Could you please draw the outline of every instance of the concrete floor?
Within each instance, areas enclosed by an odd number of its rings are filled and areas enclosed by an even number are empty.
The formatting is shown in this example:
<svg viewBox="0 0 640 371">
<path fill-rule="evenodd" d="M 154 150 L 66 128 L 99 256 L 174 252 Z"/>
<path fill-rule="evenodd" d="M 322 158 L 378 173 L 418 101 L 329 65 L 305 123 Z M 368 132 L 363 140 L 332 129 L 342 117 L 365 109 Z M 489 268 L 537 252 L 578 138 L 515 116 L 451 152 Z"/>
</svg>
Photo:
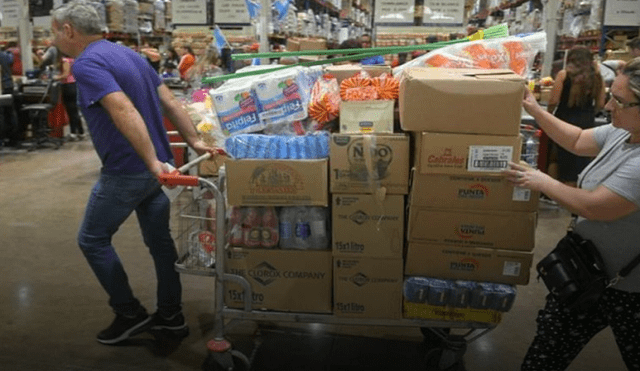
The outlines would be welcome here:
<svg viewBox="0 0 640 371">
<path fill-rule="evenodd" d="M 142 334 L 118 346 L 103 346 L 94 338 L 113 318 L 105 295 L 76 245 L 75 238 L 89 192 L 98 175 L 99 162 L 89 141 L 67 143 L 59 150 L 43 149 L 32 152 L 0 150 L 0 247 L 0 370 L 123 370 L 200 370 L 207 353 L 205 344 L 212 337 L 213 319 L 213 278 L 183 275 L 184 311 L 191 330 L 191 335 L 180 342 L 149 334 Z M 262 344 L 255 356 L 252 370 L 421 370 L 421 334 L 417 328 L 360 327 L 307 325 L 301 326 L 282 325 L 263 331 Z M 538 308 L 542 306 L 546 292 L 544 285 L 533 278 L 528 286 L 520 286 L 515 305 L 496 329 L 470 344 L 465 356 L 466 369 L 470 371 L 517 370 L 535 331 L 535 319 Z M 116 235 L 114 243 L 125 265 L 134 291 L 149 310 L 154 310 L 155 279 L 150 257 L 142 243 L 135 218 L 130 218 Z M 588 345 L 569 370 L 625 370 L 610 330 L 605 330 Z M 569 218 L 565 211 L 541 206 L 534 263 L 546 253 L 563 234 Z M 252 323 L 235 322 L 226 327 L 232 344 L 250 355 L 256 326 Z"/>
</svg>

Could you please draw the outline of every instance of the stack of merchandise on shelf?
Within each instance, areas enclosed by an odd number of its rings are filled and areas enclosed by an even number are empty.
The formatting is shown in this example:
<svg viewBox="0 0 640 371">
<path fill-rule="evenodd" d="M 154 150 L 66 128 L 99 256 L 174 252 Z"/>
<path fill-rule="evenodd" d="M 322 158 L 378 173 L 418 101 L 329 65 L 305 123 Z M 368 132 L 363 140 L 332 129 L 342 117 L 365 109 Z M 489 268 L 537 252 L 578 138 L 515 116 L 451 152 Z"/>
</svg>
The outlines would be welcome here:
<svg viewBox="0 0 640 371">
<path fill-rule="evenodd" d="M 200 56 L 204 54 L 207 46 L 211 44 L 213 37 L 212 33 L 207 30 L 199 29 L 188 29 L 177 29 L 172 33 L 173 39 L 171 44 L 173 48 L 185 46 L 190 46 L 196 56 Z"/>
<path fill-rule="evenodd" d="M 326 68 L 331 72 L 342 76 L 340 84 L 341 103 L 339 132 L 332 135 L 330 150 L 330 187 L 332 202 L 332 234 L 334 315 L 359 318 L 401 319 L 404 234 L 405 196 L 408 192 L 409 154 L 409 137 L 403 133 L 394 133 L 394 110 L 399 83 L 391 74 L 390 68 L 378 66 L 369 70 L 378 75 L 373 77 L 364 69 L 358 66 L 349 65 Z"/>
<path fill-rule="evenodd" d="M 155 8 L 153 0 L 140 0 L 138 3 L 138 28 L 140 32 L 149 33 L 154 32 L 154 24 L 153 24 Z M 163 19 L 164 22 L 164 16 Z"/>
<path fill-rule="evenodd" d="M 535 239 L 538 195 L 526 189 L 514 188 L 500 173 L 511 162 L 519 162 L 522 143 L 520 133 L 521 103 L 525 86 L 523 78 L 509 70 L 448 69 L 415 67 L 405 69 L 402 74 L 399 105 L 402 129 L 411 132 L 413 139 L 413 161 L 407 234 L 408 244 L 405 266 L 405 276 L 498 283 L 510 285 L 527 285 Z M 440 300 L 444 308 L 429 301 L 418 303 L 413 299 L 405 297 L 405 317 L 448 319 L 498 323 L 500 319 L 500 308 L 508 308 L 503 305 L 488 306 L 482 310 L 472 306 L 451 305 L 453 298 Z M 442 295 L 454 295 L 458 290 L 455 285 L 450 289 L 444 290 Z M 415 284 L 407 278 L 406 290 L 412 291 Z M 477 288 L 492 287 L 478 284 Z"/>
</svg>

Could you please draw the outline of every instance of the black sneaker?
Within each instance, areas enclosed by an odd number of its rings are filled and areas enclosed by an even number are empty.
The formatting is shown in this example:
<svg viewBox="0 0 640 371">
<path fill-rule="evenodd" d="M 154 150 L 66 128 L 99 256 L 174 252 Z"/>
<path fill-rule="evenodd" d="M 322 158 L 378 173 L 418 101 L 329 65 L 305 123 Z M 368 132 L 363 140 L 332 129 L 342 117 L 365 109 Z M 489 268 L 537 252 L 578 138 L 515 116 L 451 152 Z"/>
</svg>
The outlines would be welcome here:
<svg viewBox="0 0 640 371">
<path fill-rule="evenodd" d="M 98 342 L 109 345 L 117 343 L 127 339 L 131 336 L 139 334 L 147 330 L 151 323 L 152 317 L 147 314 L 143 307 L 135 317 L 128 317 L 120 314 L 116 314 L 116 318 L 109 327 L 99 333 L 97 337 Z"/>
<path fill-rule="evenodd" d="M 157 312 L 152 315 L 152 321 L 151 330 L 161 331 L 165 331 L 170 333 L 175 336 L 184 337 L 188 336 L 189 330 L 183 314 L 179 312 L 168 318 L 164 317 Z"/>
</svg>

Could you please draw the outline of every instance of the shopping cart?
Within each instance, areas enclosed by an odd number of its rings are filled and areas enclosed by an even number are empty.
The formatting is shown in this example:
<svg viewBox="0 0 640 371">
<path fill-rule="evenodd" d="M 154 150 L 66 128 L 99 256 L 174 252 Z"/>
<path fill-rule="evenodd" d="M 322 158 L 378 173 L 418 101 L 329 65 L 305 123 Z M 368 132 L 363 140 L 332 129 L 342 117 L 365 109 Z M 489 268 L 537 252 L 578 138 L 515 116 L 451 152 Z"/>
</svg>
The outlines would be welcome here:
<svg viewBox="0 0 640 371">
<path fill-rule="evenodd" d="M 215 305 L 213 337 L 207 344 L 209 353 L 203 365 L 204 371 L 245 371 L 251 369 L 251 360 L 241 352 L 232 348 L 232 344 L 225 338 L 225 320 L 247 320 L 256 322 L 287 323 L 313 323 L 339 325 L 409 327 L 420 328 L 427 344 L 437 344 L 426 353 L 425 363 L 428 369 L 445 370 L 455 370 L 462 369 L 462 360 L 468 344 L 483 336 L 498 325 L 494 323 L 474 322 L 463 322 L 417 319 L 373 319 L 337 317 L 331 314 L 318 314 L 253 310 L 251 301 L 252 291 L 250 283 L 243 276 L 225 273 L 225 251 L 229 249 L 226 236 L 225 201 L 221 185 L 225 183 L 223 177 L 208 179 L 174 173 L 161 176 L 161 184 L 169 186 L 190 186 L 192 193 L 180 211 L 181 226 L 178 233 L 179 259 L 174 266 L 180 273 L 210 276 L 215 278 Z M 242 287 L 244 300 L 243 309 L 228 308 L 224 304 L 225 284 L 231 282 L 238 284 Z M 258 341 L 252 355 L 256 355 Z"/>
</svg>

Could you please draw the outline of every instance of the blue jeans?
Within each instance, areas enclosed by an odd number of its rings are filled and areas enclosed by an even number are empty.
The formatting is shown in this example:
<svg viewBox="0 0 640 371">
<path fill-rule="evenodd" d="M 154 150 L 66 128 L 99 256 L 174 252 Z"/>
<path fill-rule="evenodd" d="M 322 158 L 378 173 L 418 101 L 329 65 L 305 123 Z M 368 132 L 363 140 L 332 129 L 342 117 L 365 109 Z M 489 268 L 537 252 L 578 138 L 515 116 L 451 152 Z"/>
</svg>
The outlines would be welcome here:
<svg viewBox="0 0 640 371">
<path fill-rule="evenodd" d="M 90 196 L 78 237 L 78 243 L 88 262 L 101 284 L 109 296 L 109 304 L 117 314 L 130 315 L 136 314 L 140 307 L 140 301 L 134 296 L 122 264 L 112 244 L 112 236 L 135 209 L 144 240 L 154 261 L 157 279 L 157 308 L 159 313 L 169 316 L 181 311 L 181 297 L 182 291 L 179 274 L 175 271 L 174 266 L 177 256 L 175 245 L 170 233 L 169 221 L 170 217 L 170 201 L 163 192 L 157 180 L 151 173 L 127 175 L 111 175 L 102 173 Z"/>
</svg>

